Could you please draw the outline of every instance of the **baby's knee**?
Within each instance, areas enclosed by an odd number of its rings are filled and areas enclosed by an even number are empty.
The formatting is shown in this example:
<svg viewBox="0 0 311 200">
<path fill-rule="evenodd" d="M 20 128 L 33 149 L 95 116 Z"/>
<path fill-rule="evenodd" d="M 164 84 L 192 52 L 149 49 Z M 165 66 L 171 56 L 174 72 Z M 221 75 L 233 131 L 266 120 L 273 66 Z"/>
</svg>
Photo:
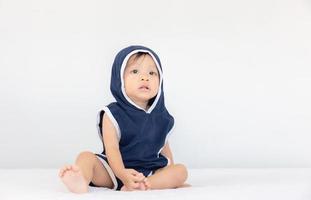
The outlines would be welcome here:
<svg viewBox="0 0 311 200">
<path fill-rule="evenodd" d="M 175 167 L 177 171 L 178 176 L 177 176 L 180 182 L 183 183 L 185 182 L 188 176 L 188 171 L 185 165 L 181 164 L 175 164 Z"/>
<path fill-rule="evenodd" d="M 81 151 L 77 157 L 77 159 L 88 160 L 94 160 L 96 158 L 95 154 L 89 151 L 83 151 L 82 153 Z"/>
</svg>

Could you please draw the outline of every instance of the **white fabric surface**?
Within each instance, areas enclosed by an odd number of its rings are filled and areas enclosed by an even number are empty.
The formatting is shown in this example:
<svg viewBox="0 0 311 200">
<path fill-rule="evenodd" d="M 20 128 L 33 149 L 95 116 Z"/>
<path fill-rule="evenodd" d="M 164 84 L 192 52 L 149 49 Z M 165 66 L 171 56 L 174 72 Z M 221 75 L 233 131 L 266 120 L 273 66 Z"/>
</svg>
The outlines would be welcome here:
<svg viewBox="0 0 311 200">
<path fill-rule="evenodd" d="M 189 174 L 188 183 L 193 186 L 188 188 L 160 190 L 127 192 L 115 191 L 103 188 L 97 188 L 91 187 L 89 193 L 80 195 L 68 192 L 58 177 L 58 169 L 0 169 L 0 200 L 16 200 L 14 199 L 31 200 L 57 200 L 90 199 L 94 200 L 117 199 L 129 199 L 142 200 L 159 199 L 163 200 L 168 199 L 186 199 L 231 200 L 279 200 L 311 200 L 311 168 L 295 168 L 251 169 L 234 169 L 210 168 L 208 169 L 190 169 Z"/>
</svg>

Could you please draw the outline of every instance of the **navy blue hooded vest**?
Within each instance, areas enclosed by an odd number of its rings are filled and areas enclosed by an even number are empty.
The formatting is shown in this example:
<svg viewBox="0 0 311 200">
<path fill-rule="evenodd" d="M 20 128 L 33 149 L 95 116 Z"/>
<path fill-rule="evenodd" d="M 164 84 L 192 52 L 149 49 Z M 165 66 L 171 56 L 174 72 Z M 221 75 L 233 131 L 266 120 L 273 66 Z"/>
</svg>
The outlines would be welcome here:
<svg viewBox="0 0 311 200">
<path fill-rule="evenodd" d="M 119 147 L 124 164 L 126 168 L 132 168 L 140 171 L 143 170 L 155 170 L 163 167 L 168 164 L 168 159 L 162 155 L 160 153 L 166 142 L 169 134 L 174 124 L 174 118 L 170 115 L 165 106 L 164 100 L 162 68 L 159 57 L 151 49 L 141 46 L 130 46 L 122 50 L 116 55 L 112 68 L 110 89 L 116 101 L 110 104 L 100 111 L 98 116 L 98 129 L 100 138 L 102 139 L 102 127 L 102 119 L 104 114 L 107 114 L 109 118 L 114 125 L 117 131 L 117 135 L 119 139 Z M 126 95 L 124 87 L 123 75 L 125 67 L 130 56 L 139 52 L 144 52 L 149 54 L 153 59 L 156 64 L 159 74 L 159 89 L 157 94 L 148 110 L 146 111 L 137 105 Z M 105 155 L 105 148 L 101 154 Z"/>
</svg>

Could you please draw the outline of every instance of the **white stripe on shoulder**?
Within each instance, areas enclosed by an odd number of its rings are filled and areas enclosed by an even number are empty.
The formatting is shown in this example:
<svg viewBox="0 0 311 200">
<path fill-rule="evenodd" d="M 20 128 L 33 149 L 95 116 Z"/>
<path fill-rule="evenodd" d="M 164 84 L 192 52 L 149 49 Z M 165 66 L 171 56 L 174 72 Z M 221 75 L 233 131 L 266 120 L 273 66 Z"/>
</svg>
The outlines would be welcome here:
<svg viewBox="0 0 311 200">
<path fill-rule="evenodd" d="M 108 116 L 111 121 L 113 124 L 116 130 L 118 139 L 120 142 L 121 137 L 121 133 L 118 123 L 111 112 L 110 111 L 108 107 L 104 107 L 103 109 Z"/>
</svg>

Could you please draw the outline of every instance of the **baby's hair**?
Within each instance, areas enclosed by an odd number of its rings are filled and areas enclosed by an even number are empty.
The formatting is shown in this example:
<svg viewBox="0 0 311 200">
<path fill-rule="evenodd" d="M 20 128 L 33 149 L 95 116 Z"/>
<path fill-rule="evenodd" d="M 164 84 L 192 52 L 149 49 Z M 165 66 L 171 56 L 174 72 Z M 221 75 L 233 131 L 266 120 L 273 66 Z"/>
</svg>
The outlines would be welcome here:
<svg viewBox="0 0 311 200">
<path fill-rule="evenodd" d="M 129 58 L 129 59 L 126 65 L 126 67 L 130 64 L 137 61 L 139 58 L 143 56 L 144 58 L 146 55 L 150 55 L 149 53 L 145 52 L 138 52 L 134 54 Z M 147 105 L 150 106 L 151 106 L 154 101 L 156 97 L 156 96 L 154 97 L 149 100 Z"/>
<path fill-rule="evenodd" d="M 148 55 L 150 54 L 146 52 L 140 52 L 133 54 L 129 59 L 126 65 L 127 66 L 132 63 L 137 61 L 139 58 L 143 56 L 144 58 L 147 54 Z"/>
</svg>

